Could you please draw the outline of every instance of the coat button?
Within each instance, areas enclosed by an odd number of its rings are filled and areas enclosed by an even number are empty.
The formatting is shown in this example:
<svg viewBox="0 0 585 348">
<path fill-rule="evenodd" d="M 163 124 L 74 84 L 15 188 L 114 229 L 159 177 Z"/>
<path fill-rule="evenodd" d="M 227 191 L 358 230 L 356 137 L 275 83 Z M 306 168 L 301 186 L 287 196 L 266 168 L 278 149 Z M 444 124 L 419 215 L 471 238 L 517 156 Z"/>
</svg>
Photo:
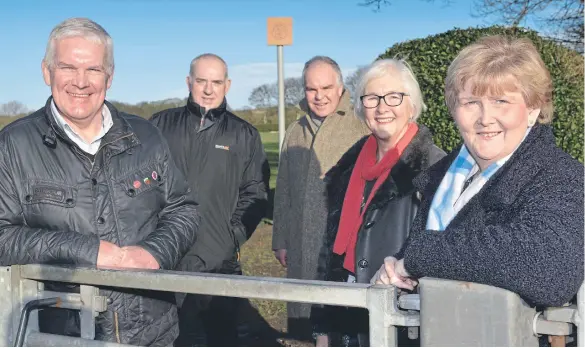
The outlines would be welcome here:
<svg viewBox="0 0 585 348">
<path fill-rule="evenodd" d="M 32 196 L 30 195 L 26 195 L 25 198 L 26 201 L 28 202 L 32 201 Z"/>
<path fill-rule="evenodd" d="M 133 189 L 129 189 L 127 192 L 130 197 L 134 197 L 136 195 L 136 191 Z"/>
<path fill-rule="evenodd" d="M 91 179 L 92 185 L 95 185 L 93 186 L 97 185 L 97 180 L 94 178 Z"/>
<path fill-rule="evenodd" d="M 358 262 L 358 266 L 363 269 L 368 267 L 369 264 L 367 260 L 366 259 L 362 259 Z"/>
<path fill-rule="evenodd" d="M 375 221 L 370 221 L 366 223 L 364 227 L 367 228 L 367 229 L 372 227 L 375 223 Z"/>
<path fill-rule="evenodd" d="M 67 199 L 66 199 L 65 203 L 70 206 L 74 204 L 74 199 L 70 198 L 69 198 Z"/>
<path fill-rule="evenodd" d="M 105 219 L 104 218 L 100 216 L 97 220 L 98 224 L 103 224 L 105 223 Z"/>
</svg>

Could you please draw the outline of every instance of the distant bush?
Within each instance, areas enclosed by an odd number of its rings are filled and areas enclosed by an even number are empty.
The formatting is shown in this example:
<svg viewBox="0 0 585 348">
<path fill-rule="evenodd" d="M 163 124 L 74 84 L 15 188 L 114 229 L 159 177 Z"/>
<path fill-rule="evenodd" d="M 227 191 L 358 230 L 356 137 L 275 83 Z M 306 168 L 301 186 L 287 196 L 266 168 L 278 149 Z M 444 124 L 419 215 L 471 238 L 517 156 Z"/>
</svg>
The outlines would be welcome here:
<svg viewBox="0 0 585 348">
<path fill-rule="evenodd" d="M 524 29 L 494 26 L 486 28 L 456 29 L 440 34 L 395 44 L 378 58 L 389 58 L 400 57 L 405 59 L 412 67 L 421 87 L 428 110 L 419 117 L 419 122 L 429 127 L 433 133 L 436 144 L 448 152 L 461 143 L 460 136 L 445 105 L 444 94 L 444 82 L 448 66 L 461 49 L 482 37 L 497 34 L 516 37 L 527 37 L 535 44 L 552 76 L 554 87 L 554 119 L 552 123 L 557 144 L 565 151 L 583 163 L 584 131 L 584 58 L 576 52 L 539 36 L 536 32 Z"/>
<path fill-rule="evenodd" d="M 239 117 L 245 120 L 253 125 L 261 132 L 278 131 L 278 107 L 270 107 L 265 109 L 232 110 L 232 112 Z M 301 110 L 296 107 L 290 106 L 285 107 L 285 126 L 287 127 L 299 117 L 305 114 Z"/>
</svg>

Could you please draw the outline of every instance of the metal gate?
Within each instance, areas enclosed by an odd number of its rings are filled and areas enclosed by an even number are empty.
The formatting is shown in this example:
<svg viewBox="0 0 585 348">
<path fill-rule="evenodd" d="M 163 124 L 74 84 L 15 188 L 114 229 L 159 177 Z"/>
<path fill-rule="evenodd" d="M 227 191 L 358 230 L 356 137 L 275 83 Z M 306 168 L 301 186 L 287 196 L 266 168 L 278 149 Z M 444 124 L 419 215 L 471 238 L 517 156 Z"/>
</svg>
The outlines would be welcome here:
<svg viewBox="0 0 585 348">
<path fill-rule="evenodd" d="M 529 307 L 515 294 L 505 290 L 485 285 L 428 278 L 420 279 L 419 294 L 398 296 L 393 286 L 356 284 L 274 278 L 166 271 L 102 270 L 89 268 L 65 267 L 46 265 L 26 265 L 0 268 L 0 346 L 11 346 L 19 340 L 28 346 L 124 346 L 119 344 L 95 341 L 95 317 L 107 307 L 106 299 L 99 295 L 98 288 L 102 286 L 200 294 L 366 308 L 369 312 L 371 346 L 397 346 L 397 326 L 411 327 L 413 335 L 420 332 L 421 346 L 537 346 L 537 335 L 544 334 L 564 337 L 570 335 L 577 326 L 579 346 L 583 346 L 583 306 L 584 300 L 583 287 L 579 292 L 577 305 L 548 309 L 540 313 Z M 39 333 L 36 306 L 42 304 L 44 299 L 57 299 L 44 304 L 79 310 L 81 321 L 81 338 Z M 80 294 L 44 291 L 43 281 L 55 281 L 80 285 Z M 24 309 L 31 313 L 27 316 L 21 315 Z"/>
</svg>

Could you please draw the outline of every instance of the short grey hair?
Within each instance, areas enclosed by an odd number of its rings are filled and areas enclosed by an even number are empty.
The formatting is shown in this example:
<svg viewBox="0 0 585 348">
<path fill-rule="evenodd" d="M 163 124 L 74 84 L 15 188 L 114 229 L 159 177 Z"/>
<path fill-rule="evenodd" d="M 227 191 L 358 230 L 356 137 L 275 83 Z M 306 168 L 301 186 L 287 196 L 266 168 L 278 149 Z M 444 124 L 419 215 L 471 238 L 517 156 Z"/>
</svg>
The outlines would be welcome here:
<svg viewBox="0 0 585 348">
<path fill-rule="evenodd" d="M 303 88 L 306 88 L 306 73 L 309 68 L 313 65 L 317 63 L 323 63 L 331 66 L 336 73 L 338 77 L 338 84 L 343 86 L 343 79 L 341 70 L 337 62 L 331 58 L 326 56 L 315 56 L 305 63 L 302 73 L 302 78 Z"/>
<path fill-rule="evenodd" d="M 365 90 L 370 81 L 379 78 L 392 76 L 397 73 L 405 88 L 405 93 L 409 94 L 409 98 L 414 109 L 414 113 L 411 121 L 416 121 L 422 112 L 427 109 L 423 99 L 419 84 L 409 64 L 404 59 L 382 59 L 376 61 L 365 69 L 357 85 L 355 92 L 356 102 L 354 106 L 355 115 L 364 122 L 365 120 L 364 109 L 362 104 L 360 98 L 365 92 Z"/>
<path fill-rule="evenodd" d="M 53 68 L 55 63 L 56 43 L 60 40 L 71 37 L 81 37 L 95 43 L 105 45 L 104 69 L 107 75 L 112 76 L 114 69 L 114 57 L 113 40 L 104 28 L 95 22 L 87 18 L 77 18 L 68 19 L 55 26 L 51 32 L 49 38 L 46 48 L 45 55 L 43 60 L 49 68 Z"/>
<path fill-rule="evenodd" d="M 225 70 L 225 79 L 229 78 L 228 77 L 228 68 L 227 64 L 224 59 L 217 55 L 212 53 L 205 53 L 196 57 L 191 61 L 189 75 L 192 78 L 194 75 L 196 64 L 202 59 L 211 58 L 216 59 L 221 62 L 224 66 Z"/>
</svg>

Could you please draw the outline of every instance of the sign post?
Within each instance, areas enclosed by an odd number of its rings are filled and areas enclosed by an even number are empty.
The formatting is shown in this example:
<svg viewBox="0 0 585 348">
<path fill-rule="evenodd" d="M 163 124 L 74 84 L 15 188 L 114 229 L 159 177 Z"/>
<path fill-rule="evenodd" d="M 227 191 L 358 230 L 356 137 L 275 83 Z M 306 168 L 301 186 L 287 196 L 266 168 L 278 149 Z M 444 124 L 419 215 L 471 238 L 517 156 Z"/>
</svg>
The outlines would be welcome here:
<svg viewBox="0 0 585 348">
<path fill-rule="evenodd" d="M 269 17 L 267 21 L 267 42 L 269 46 L 277 46 L 277 62 L 278 84 L 278 117 L 279 139 L 279 152 L 281 151 L 285 133 L 285 117 L 284 86 L 283 45 L 292 45 L 292 17 Z"/>
</svg>

